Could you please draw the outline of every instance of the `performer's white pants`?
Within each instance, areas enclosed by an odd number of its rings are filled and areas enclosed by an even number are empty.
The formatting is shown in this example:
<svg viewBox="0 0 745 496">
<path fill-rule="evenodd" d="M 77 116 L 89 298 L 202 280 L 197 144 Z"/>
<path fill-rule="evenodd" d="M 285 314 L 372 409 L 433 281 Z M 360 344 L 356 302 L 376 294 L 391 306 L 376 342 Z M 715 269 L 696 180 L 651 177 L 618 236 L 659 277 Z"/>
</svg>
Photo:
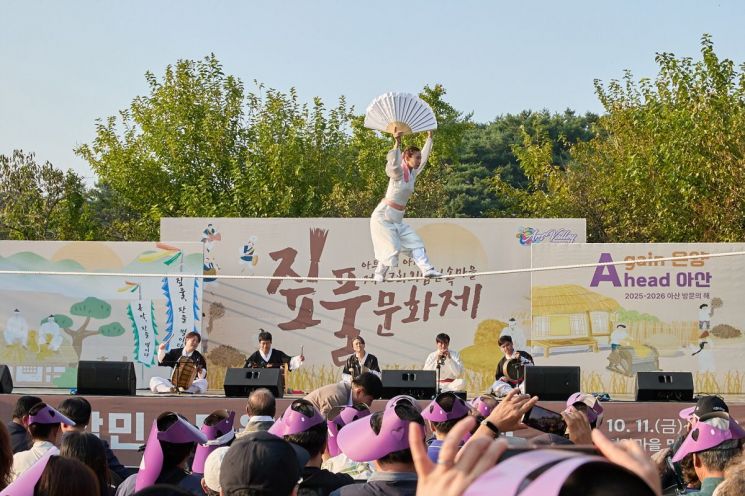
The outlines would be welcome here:
<svg viewBox="0 0 745 496">
<path fill-rule="evenodd" d="M 174 385 L 170 380 L 156 376 L 150 379 L 150 390 L 154 393 L 169 393 L 174 386 Z M 207 388 L 207 379 L 195 379 L 191 387 L 186 391 L 190 393 L 201 394 L 206 392 Z"/>
<path fill-rule="evenodd" d="M 403 222 L 404 212 L 394 209 L 382 201 L 372 213 L 370 220 L 371 235 L 375 256 L 379 263 L 392 267 L 397 267 L 399 263 L 399 254 L 409 255 L 411 251 L 419 248 L 424 249 L 424 242 L 409 225 Z"/>
<path fill-rule="evenodd" d="M 450 382 L 440 382 L 439 385 L 441 392 L 450 392 L 465 391 L 466 389 L 465 381 L 459 378 L 454 380 Z"/>
<path fill-rule="evenodd" d="M 509 393 L 514 388 L 511 384 L 505 381 L 500 380 L 496 380 L 490 387 L 488 392 L 495 395 L 499 397 L 503 396 Z M 523 381 L 518 387 L 523 395 L 525 392 L 525 386 Z"/>
</svg>

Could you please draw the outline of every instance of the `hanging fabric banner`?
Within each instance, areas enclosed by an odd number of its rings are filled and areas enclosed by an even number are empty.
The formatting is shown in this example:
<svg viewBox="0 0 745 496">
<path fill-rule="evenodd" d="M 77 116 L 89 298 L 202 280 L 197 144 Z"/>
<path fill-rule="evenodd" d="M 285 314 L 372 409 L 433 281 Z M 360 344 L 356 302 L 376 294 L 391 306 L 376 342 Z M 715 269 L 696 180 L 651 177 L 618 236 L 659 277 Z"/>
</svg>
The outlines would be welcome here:
<svg viewBox="0 0 745 496">
<path fill-rule="evenodd" d="M 128 315 L 132 325 L 134 337 L 134 360 L 148 367 L 153 366 L 157 345 L 157 326 L 154 314 L 154 306 L 151 300 L 139 300 L 136 302 L 130 303 L 128 307 Z"/>
<path fill-rule="evenodd" d="M 198 296 L 198 280 L 190 278 L 176 277 L 163 278 L 163 292 L 167 300 L 167 322 L 166 332 L 163 342 L 167 343 L 166 350 L 183 347 L 185 334 L 192 331 L 199 332 L 199 324 L 200 314 Z"/>
</svg>

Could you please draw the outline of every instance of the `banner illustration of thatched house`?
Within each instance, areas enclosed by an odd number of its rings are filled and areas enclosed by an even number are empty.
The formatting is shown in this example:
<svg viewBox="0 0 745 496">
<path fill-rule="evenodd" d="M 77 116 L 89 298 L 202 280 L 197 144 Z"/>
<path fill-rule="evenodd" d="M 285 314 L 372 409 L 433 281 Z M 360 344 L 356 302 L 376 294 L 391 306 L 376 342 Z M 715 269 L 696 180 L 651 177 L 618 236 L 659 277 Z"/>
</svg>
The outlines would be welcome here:
<svg viewBox="0 0 745 496">
<path fill-rule="evenodd" d="M 609 338 L 613 325 L 613 313 L 621 308 L 617 301 L 601 294 L 590 291 L 579 285 L 568 284 L 552 286 L 534 286 L 531 290 L 532 323 L 531 338 L 528 343 L 531 347 L 539 346 L 543 348 L 544 357 L 548 357 L 552 348 L 587 345 L 592 351 L 598 351 L 598 337 L 605 341 Z"/>
</svg>

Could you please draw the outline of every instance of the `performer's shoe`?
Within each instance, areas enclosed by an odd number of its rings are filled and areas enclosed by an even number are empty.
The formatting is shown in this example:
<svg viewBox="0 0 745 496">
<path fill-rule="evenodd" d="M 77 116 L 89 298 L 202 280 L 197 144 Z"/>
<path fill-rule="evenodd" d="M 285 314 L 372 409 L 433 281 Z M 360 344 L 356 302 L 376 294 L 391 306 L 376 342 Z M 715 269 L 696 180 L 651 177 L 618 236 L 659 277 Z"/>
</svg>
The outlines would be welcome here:
<svg viewBox="0 0 745 496">
<path fill-rule="evenodd" d="M 442 274 L 433 267 L 431 267 L 427 270 L 423 272 L 423 276 L 427 278 L 438 278 L 442 277 Z"/>
<path fill-rule="evenodd" d="M 383 282 L 387 273 L 389 267 L 385 265 L 381 264 L 379 264 L 375 271 L 373 278 L 374 282 Z"/>
<path fill-rule="evenodd" d="M 412 250 L 412 257 L 415 263 L 422 273 L 424 277 L 429 278 L 435 278 L 442 277 L 442 274 L 434 268 L 430 262 L 425 250 L 422 248 L 419 248 Z"/>
<path fill-rule="evenodd" d="M 178 388 L 176 386 L 172 386 L 170 389 L 170 393 L 178 393 Z"/>
</svg>

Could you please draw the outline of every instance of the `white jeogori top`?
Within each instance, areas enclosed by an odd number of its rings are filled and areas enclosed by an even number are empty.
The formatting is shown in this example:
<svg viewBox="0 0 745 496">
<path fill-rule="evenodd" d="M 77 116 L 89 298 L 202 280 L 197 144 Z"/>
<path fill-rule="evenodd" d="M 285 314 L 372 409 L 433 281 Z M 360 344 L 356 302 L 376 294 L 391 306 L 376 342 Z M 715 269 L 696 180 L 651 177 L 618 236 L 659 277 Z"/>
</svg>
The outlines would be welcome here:
<svg viewBox="0 0 745 496">
<path fill-rule="evenodd" d="M 408 182 L 404 181 L 404 175 L 402 167 L 402 153 L 400 149 L 396 148 L 389 151 L 387 157 L 386 172 L 390 179 L 386 193 L 385 198 L 402 206 L 406 205 L 410 196 L 413 192 L 416 178 L 421 172 L 426 164 L 433 145 L 432 139 L 428 138 L 421 152 L 422 156 L 422 160 L 420 166 L 416 169 L 411 169 Z"/>
</svg>

